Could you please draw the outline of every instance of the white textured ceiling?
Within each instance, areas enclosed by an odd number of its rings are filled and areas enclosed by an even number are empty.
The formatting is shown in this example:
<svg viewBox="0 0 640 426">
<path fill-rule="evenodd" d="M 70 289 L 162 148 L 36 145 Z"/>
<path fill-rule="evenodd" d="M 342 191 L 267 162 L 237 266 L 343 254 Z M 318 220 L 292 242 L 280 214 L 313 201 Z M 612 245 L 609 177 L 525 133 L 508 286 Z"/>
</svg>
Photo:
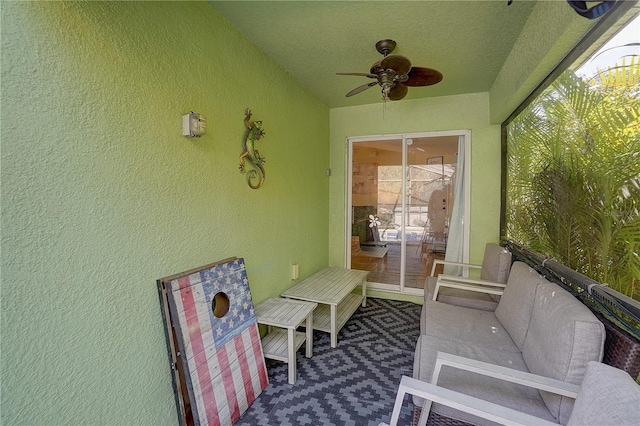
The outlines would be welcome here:
<svg viewBox="0 0 640 426">
<path fill-rule="evenodd" d="M 374 48 L 378 40 L 391 38 L 398 43 L 394 53 L 406 55 L 414 66 L 434 68 L 443 73 L 445 79 L 437 85 L 424 87 L 410 87 L 406 99 L 411 99 L 489 91 L 534 6 L 534 1 L 516 0 L 508 6 L 506 0 L 442 1 L 427 0 L 414 2 L 400 1 L 211 1 L 208 2 L 234 26 L 314 95 L 331 108 L 374 103 L 382 101 L 378 85 L 348 99 L 344 95 L 355 87 L 373 81 L 365 77 L 337 76 L 336 72 L 369 72 L 371 65 L 382 57 Z"/>
</svg>

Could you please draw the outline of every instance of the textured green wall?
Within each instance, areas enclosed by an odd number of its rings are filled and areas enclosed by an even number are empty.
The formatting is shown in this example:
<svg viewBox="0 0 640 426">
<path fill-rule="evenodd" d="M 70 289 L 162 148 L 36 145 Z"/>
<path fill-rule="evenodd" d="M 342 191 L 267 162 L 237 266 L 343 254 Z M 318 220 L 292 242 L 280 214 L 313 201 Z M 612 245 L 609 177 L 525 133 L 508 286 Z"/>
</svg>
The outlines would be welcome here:
<svg viewBox="0 0 640 426">
<path fill-rule="evenodd" d="M 245 257 L 254 301 L 277 295 L 290 284 L 291 263 L 299 263 L 302 278 L 328 264 L 328 222 L 329 112 L 207 5 L 200 2 L 87 2 L 2 2 L 1 6 L 2 125 L 1 380 L 2 403 L 0 423 L 36 425 L 81 424 L 139 425 L 173 424 L 177 422 L 155 279 L 234 255 Z M 251 190 L 238 170 L 245 107 L 251 107 L 268 132 L 258 146 L 267 159 L 267 179 L 262 189 Z M 181 115 L 191 109 L 208 117 L 209 134 L 199 140 L 181 137 Z"/>
<path fill-rule="evenodd" d="M 332 170 L 330 194 L 330 250 L 329 261 L 331 266 L 342 266 L 344 262 L 345 232 L 344 215 L 345 193 L 345 170 L 346 138 L 352 136 L 430 131 L 459 130 L 471 130 L 471 177 L 470 262 L 480 262 L 484 252 L 484 245 L 488 242 L 497 242 L 499 238 L 500 184 L 500 127 L 489 124 L 489 97 L 487 93 L 474 94 L 387 103 L 384 118 L 382 103 L 353 107 L 332 109 L 330 113 L 331 121 L 331 164 Z"/>
<path fill-rule="evenodd" d="M 564 1 L 539 1 L 535 6 L 520 35 L 515 42 L 513 47 L 490 91 L 491 123 L 496 124 L 501 124 L 560 62 L 575 45 L 597 21 L 585 19 L 579 15 Z"/>
</svg>

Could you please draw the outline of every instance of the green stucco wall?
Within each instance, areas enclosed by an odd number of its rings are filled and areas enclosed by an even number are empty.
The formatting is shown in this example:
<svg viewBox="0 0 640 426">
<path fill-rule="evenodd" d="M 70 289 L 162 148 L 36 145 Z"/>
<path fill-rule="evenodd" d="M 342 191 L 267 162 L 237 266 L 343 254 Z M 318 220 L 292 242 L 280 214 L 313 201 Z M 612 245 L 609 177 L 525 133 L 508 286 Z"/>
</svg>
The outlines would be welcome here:
<svg viewBox="0 0 640 426">
<path fill-rule="evenodd" d="M 149 425 L 176 424 L 177 420 L 155 279 L 231 256 L 245 257 L 254 303 L 291 287 L 291 263 L 299 263 L 301 279 L 328 264 L 329 178 L 324 174 L 329 165 L 329 109 L 314 98 L 203 2 L 2 2 L 1 9 L 2 110 L 1 205 L 1 424 L 50 425 L 70 424 Z M 267 134 L 258 147 L 267 160 L 264 188 L 251 191 L 237 167 L 244 132 L 243 113 L 248 106 L 263 123 Z M 207 115 L 210 132 L 200 140 L 181 137 L 181 115 L 191 110 Z"/>
<path fill-rule="evenodd" d="M 516 41 L 507 59 L 503 65 L 490 91 L 490 100 L 491 122 L 495 124 L 501 124 L 552 71 L 565 57 L 568 53 L 597 21 L 585 19 L 579 15 L 564 1 L 554 1 L 537 2 L 525 26 Z"/>
<path fill-rule="evenodd" d="M 499 238 L 500 186 L 500 127 L 489 123 L 489 97 L 487 93 L 474 94 L 387 103 L 384 115 L 382 103 L 353 107 L 332 109 L 330 113 L 331 120 L 331 163 L 332 171 L 330 193 L 330 228 L 329 232 L 330 250 L 329 261 L 331 266 L 342 266 L 344 262 L 345 236 L 344 210 L 345 200 L 345 158 L 347 137 L 411 132 L 457 130 L 471 130 L 471 182 L 470 261 L 476 263 L 482 260 L 486 242 L 497 242 Z"/>
</svg>

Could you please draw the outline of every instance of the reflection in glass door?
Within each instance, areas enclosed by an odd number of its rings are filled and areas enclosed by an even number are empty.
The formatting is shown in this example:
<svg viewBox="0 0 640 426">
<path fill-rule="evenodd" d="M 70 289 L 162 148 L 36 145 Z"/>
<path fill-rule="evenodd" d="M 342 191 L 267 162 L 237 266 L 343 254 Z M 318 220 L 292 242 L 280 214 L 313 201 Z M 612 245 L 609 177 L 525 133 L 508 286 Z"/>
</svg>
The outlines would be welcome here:
<svg viewBox="0 0 640 426">
<path fill-rule="evenodd" d="M 402 139 L 354 143 L 352 153 L 352 179 L 351 268 L 372 271 L 368 280 L 400 287 L 401 267 L 400 257 L 401 245 L 401 215 L 395 215 L 402 210 Z"/>
<path fill-rule="evenodd" d="M 406 267 L 404 285 L 409 288 L 424 288 L 424 281 L 431 270 L 434 259 L 443 259 L 446 252 L 453 201 L 454 176 L 457 159 L 456 155 L 458 138 L 454 136 L 439 138 L 410 138 L 406 139 L 407 149 L 407 168 L 406 173 L 407 185 L 405 213 L 406 217 L 405 236 L 407 246 Z"/>
<path fill-rule="evenodd" d="M 446 248 L 453 192 L 458 136 L 405 137 L 371 140 L 352 140 L 350 144 L 351 173 L 350 188 L 351 268 L 371 271 L 367 281 L 379 284 L 380 289 L 402 291 L 406 288 L 422 289 L 434 259 L 443 258 Z"/>
</svg>

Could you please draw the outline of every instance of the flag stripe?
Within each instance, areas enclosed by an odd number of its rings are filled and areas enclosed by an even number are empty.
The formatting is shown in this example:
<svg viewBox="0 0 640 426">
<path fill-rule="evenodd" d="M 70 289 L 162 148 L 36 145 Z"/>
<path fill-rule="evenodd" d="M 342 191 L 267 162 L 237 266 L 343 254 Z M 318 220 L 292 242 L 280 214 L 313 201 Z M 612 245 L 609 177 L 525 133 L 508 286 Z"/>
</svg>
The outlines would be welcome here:
<svg viewBox="0 0 640 426">
<path fill-rule="evenodd" d="M 249 329 L 250 334 L 252 342 L 254 342 L 254 350 L 255 360 L 258 367 L 258 373 L 260 381 L 260 389 L 263 390 L 268 384 L 268 378 L 265 361 L 261 344 L 260 336 L 259 336 L 257 323 L 256 321 Z"/>
<path fill-rule="evenodd" d="M 216 412 L 216 402 L 214 394 L 212 391 L 211 378 L 207 364 L 206 355 L 204 351 L 202 336 L 200 330 L 193 293 L 193 287 L 187 287 L 184 282 L 190 282 L 189 277 L 184 277 L 178 280 L 183 289 L 181 293 L 185 316 L 189 333 L 189 338 L 193 351 L 195 364 L 197 367 L 195 370 L 200 389 L 201 400 L 203 405 L 198 407 L 201 423 L 205 424 L 209 424 L 208 420 L 217 417 Z"/>
<path fill-rule="evenodd" d="M 250 379 L 249 385 L 253 391 L 254 396 L 253 400 L 249 401 L 250 405 L 261 392 L 262 388 L 260 384 L 259 366 L 256 361 L 256 352 L 260 352 L 261 347 L 259 342 L 255 342 L 251 340 L 251 330 L 247 333 L 243 334 L 243 343 L 247 350 L 247 362 Z M 258 343 L 258 347 L 256 349 L 256 343 Z"/>
<path fill-rule="evenodd" d="M 252 385 L 251 384 L 251 376 L 247 359 L 247 354 L 244 347 L 244 343 L 241 335 L 239 338 L 235 339 L 235 344 L 241 371 L 246 397 L 248 401 L 252 401 L 255 399 Z"/>
<path fill-rule="evenodd" d="M 222 379 L 232 420 L 235 419 L 239 419 L 240 413 L 238 409 L 238 405 L 235 387 L 233 385 L 233 378 L 232 371 L 226 349 L 224 346 L 218 349 L 218 360 L 220 364 Z"/>
<path fill-rule="evenodd" d="M 200 395 L 200 383 L 196 380 L 192 380 L 193 371 L 193 360 L 186 355 L 192 350 L 186 334 L 188 329 L 184 315 L 184 307 L 182 301 L 182 297 L 181 293 L 175 294 L 173 292 L 178 283 L 173 280 L 168 287 L 170 291 L 169 294 L 175 306 L 176 316 L 178 324 L 174 324 L 175 328 L 179 331 L 180 340 L 179 344 L 182 343 L 180 350 L 182 354 L 182 361 L 187 364 L 185 368 L 185 380 L 188 393 L 187 397 L 192 401 L 192 414 L 195 419 L 199 419 L 199 411 L 198 406 L 195 402 L 195 395 Z"/>
</svg>

